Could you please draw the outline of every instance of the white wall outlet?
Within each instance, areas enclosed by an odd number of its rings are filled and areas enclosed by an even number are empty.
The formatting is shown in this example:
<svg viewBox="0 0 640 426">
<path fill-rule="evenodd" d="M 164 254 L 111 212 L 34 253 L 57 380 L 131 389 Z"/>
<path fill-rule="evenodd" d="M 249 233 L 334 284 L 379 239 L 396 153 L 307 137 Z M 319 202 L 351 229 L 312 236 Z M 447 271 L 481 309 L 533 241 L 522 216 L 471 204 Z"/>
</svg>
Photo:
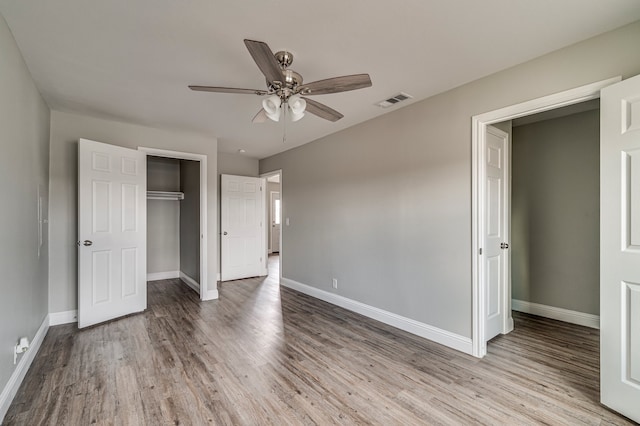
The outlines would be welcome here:
<svg viewBox="0 0 640 426">
<path fill-rule="evenodd" d="M 333 289 L 337 289 L 338 287 L 338 280 L 336 278 L 332 278 L 332 285 Z"/>
<path fill-rule="evenodd" d="M 30 345 L 30 343 L 27 337 L 21 337 L 18 344 L 14 347 L 14 366 L 17 362 L 17 355 L 26 352 Z"/>
<path fill-rule="evenodd" d="M 287 217 L 285 220 L 286 227 L 287 226 L 291 225 L 290 224 L 290 219 Z"/>
</svg>

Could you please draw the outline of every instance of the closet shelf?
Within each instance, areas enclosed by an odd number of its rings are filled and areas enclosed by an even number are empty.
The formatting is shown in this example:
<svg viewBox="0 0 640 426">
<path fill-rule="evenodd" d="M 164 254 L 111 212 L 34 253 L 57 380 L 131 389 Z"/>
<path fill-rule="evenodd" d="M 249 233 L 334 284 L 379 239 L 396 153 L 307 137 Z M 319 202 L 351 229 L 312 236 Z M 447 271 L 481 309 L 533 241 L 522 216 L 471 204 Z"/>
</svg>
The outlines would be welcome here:
<svg viewBox="0 0 640 426">
<path fill-rule="evenodd" d="M 184 192 L 162 191 L 147 191 L 147 200 L 184 200 Z"/>
</svg>

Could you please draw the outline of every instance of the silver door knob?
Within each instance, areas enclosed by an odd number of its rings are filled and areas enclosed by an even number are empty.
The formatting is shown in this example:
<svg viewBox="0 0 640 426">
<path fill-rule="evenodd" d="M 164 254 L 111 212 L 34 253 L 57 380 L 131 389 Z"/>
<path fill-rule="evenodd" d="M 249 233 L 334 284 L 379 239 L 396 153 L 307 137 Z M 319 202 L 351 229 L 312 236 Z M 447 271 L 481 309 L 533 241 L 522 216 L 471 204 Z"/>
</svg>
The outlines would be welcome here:
<svg viewBox="0 0 640 426">
<path fill-rule="evenodd" d="M 88 240 L 84 240 L 83 245 L 86 246 L 90 246 L 92 245 L 92 241 Z"/>
</svg>

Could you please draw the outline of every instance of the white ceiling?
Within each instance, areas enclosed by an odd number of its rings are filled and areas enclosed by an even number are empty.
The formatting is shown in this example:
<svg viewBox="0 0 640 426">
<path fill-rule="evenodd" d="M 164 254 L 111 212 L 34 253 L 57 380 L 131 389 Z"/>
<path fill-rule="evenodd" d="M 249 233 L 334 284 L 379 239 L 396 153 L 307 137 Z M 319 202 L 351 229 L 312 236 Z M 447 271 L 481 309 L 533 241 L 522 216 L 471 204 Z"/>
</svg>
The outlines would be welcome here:
<svg viewBox="0 0 640 426">
<path fill-rule="evenodd" d="M 489 74 L 640 19 L 640 0 L 401 0 L 326 0 L 320 1 L 264 0 L 223 1 L 219 0 L 102 0 L 0 0 L 0 11 L 11 28 L 38 88 L 51 108 L 163 128 L 192 131 L 218 137 L 220 151 L 233 152 L 245 148 L 247 156 L 263 158 L 316 139 Z M 286 49 L 294 54 L 293 69 L 302 74 L 306 82 L 335 76 L 368 72 L 374 86 L 362 90 L 314 97 L 346 115 L 335 124 L 308 114 L 299 122 L 287 124 L 287 143 L 282 143 L 282 123 L 251 124 L 251 120 L 260 107 L 259 96 L 192 92 L 186 88 L 190 84 L 265 89 L 265 81 L 243 44 L 245 38 L 267 42 L 274 51 Z M 374 104 L 401 91 L 414 95 L 414 100 L 383 110 Z"/>
</svg>

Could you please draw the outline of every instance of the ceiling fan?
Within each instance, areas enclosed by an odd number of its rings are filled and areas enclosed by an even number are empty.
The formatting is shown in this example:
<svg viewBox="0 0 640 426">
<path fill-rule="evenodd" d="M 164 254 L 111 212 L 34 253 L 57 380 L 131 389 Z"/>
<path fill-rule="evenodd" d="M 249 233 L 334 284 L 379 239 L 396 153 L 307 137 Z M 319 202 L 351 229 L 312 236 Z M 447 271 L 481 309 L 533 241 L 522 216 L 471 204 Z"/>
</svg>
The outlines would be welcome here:
<svg viewBox="0 0 640 426">
<path fill-rule="evenodd" d="M 289 111 L 292 121 L 296 121 L 303 117 L 305 111 L 327 120 L 334 122 L 342 118 L 342 114 L 331 108 L 306 96 L 336 93 L 370 87 L 372 83 L 368 74 L 357 74 L 331 78 L 303 84 L 303 79 L 301 75 L 289 67 L 293 61 L 293 56 L 290 52 L 280 51 L 274 54 L 267 44 L 263 42 L 245 39 L 244 43 L 260 71 L 266 76 L 267 90 L 189 85 L 190 90 L 199 91 L 267 96 L 262 103 L 263 107 L 253 119 L 254 123 L 264 122 L 267 118 L 278 122 L 282 111 L 285 115 Z"/>
</svg>

